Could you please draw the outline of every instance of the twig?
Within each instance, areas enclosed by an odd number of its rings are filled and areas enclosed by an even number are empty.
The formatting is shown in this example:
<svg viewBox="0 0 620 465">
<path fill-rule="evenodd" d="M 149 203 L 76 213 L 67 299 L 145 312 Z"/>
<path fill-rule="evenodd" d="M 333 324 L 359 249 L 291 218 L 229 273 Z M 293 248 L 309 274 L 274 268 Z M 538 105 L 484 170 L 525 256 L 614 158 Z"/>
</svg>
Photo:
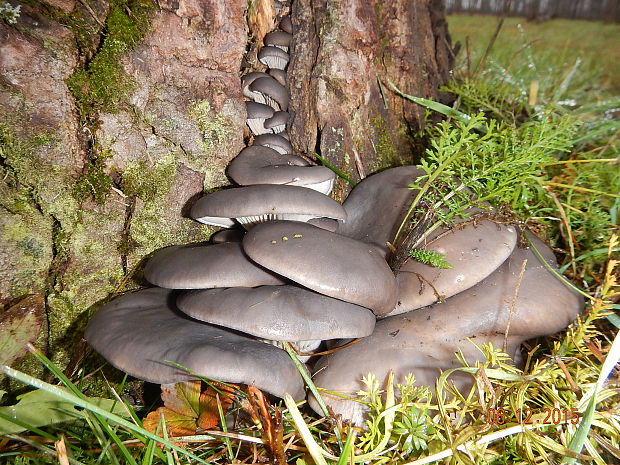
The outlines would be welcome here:
<svg viewBox="0 0 620 465">
<path fill-rule="evenodd" d="M 526 269 L 527 259 L 524 259 L 522 263 L 520 271 L 511 303 L 509 315 L 507 324 L 506 329 L 504 334 L 503 349 L 502 347 L 503 352 L 506 352 L 509 332 L 513 316 L 516 310 L 516 303 L 523 278 L 524 273 Z"/>
<path fill-rule="evenodd" d="M 507 16 L 511 6 L 512 0 L 506 0 L 503 12 L 499 19 L 497 26 L 491 39 L 489 42 L 481 59 L 476 66 L 472 78 L 476 78 L 481 69 L 483 69 L 485 63 L 489 55 L 500 32 L 503 25 L 504 21 Z"/>
</svg>

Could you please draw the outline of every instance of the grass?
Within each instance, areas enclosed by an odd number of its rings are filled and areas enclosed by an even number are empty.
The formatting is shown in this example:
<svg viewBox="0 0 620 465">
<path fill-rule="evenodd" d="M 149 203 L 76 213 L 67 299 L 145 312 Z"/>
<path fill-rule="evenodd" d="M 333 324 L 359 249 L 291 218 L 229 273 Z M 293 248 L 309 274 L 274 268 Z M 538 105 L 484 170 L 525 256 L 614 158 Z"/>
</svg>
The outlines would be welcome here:
<svg viewBox="0 0 620 465">
<path fill-rule="evenodd" d="M 122 409 L 103 409 L 78 389 L 80 379 L 69 380 L 40 353 L 34 352 L 65 389 L 5 367 L 3 373 L 79 407 L 78 421 L 38 428 L 31 427 L 0 440 L 0 458 L 21 464 L 62 463 L 130 463 L 134 464 L 221 463 L 269 461 L 307 464 L 385 463 L 524 464 L 572 462 L 604 464 L 620 462 L 620 387 L 616 365 L 620 359 L 618 257 L 620 246 L 616 232 L 620 187 L 617 123 L 613 116 L 618 94 L 609 77 L 618 74 L 618 63 L 600 57 L 620 40 L 599 41 L 601 36 L 618 38 L 618 26 L 556 20 L 542 25 L 524 24 L 524 35 L 511 33 L 517 20 L 509 19 L 483 69 L 474 78 L 473 71 L 490 35 L 495 19 L 475 17 L 449 17 L 452 34 L 458 39 L 472 34 L 469 58 L 461 56 L 459 72 L 448 88 L 459 97 L 451 109 L 417 98 L 417 103 L 450 116 L 444 123 L 429 130 L 428 173 L 434 180 L 494 153 L 507 157 L 524 153 L 533 172 L 506 164 L 508 171 L 522 170 L 514 185 L 526 184 L 528 195 L 488 198 L 510 208 L 520 221 L 547 235 L 563 253 L 563 270 L 587 298 L 587 311 L 565 333 L 526 343 L 525 368 L 514 368 L 506 354 L 489 345 L 479 346 L 485 361 L 470 367 L 463 359 L 460 367 L 442 373 L 435 390 L 415 386 L 413 374 L 401 386 L 389 381 L 383 389 L 371 374 L 364 379 L 365 388 L 356 398 L 370 409 L 367 427 L 364 431 L 334 419 L 318 419 L 288 397 L 281 404 L 271 404 L 251 388 L 238 390 L 232 407 L 219 415 L 235 419 L 234 428 L 203 431 L 194 436 L 169 437 L 165 416 L 155 431 L 146 429 L 141 421 L 151 409 L 134 407 L 123 400 L 124 382 L 108 393 Z M 556 128 L 556 117 L 567 123 L 560 145 L 531 144 L 535 134 L 550 140 L 545 130 Z M 458 392 L 447 379 L 454 372 L 470 373 L 477 381 L 469 392 Z M 508 176 L 491 171 L 484 182 L 497 187 Z M 544 423 L 547 408 L 559 416 Z M 459 160 L 459 167 L 452 167 L 446 160 Z M 431 164 L 441 167 L 442 173 L 434 174 Z M 311 389 L 316 390 L 310 378 L 305 378 Z M 580 57 L 579 51 L 592 54 Z"/>
</svg>

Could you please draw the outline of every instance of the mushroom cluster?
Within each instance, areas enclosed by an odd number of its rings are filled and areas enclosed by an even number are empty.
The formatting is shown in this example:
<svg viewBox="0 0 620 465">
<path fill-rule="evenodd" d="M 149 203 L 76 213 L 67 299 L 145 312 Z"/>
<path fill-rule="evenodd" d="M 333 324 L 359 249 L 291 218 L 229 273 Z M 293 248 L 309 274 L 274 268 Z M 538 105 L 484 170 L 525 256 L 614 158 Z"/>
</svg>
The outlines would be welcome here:
<svg viewBox="0 0 620 465">
<path fill-rule="evenodd" d="M 410 259 L 393 271 L 388 264 L 388 247 L 416 193 L 407 187 L 421 172 L 410 166 L 389 169 L 369 177 L 355 187 L 342 205 L 329 197 L 335 174 L 296 155 L 286 135 L 289 95 L 286 85 L 286 69 L 293 30 L 289 16 L 284 16 L 275 32 L 268 33 L 258 57 L 268 70 L 243 75 L 242 88 L 247 99 L 247 123 L 254 136 L 253 145 L 245 148 L 229 165 L 227 173 L 238 186 L 199 198 L 190 213 L 199 222 L 226 228 L 212 236 L 212 243 L 168 247 L 157 252 L 146 264 L 143 276 L 156 287 L 126 295 L 109 302 L 91 320 L 86 331 L 86 340 L 113 365 L 131 375 L 152 382 L 167 384 L 203 376 L 228 382 L 252 384 L 278 397 L 287 392 L 297 399 L 305 397 L 302 379 L 288 355 L 278 346 L 287 341 L 305 355 L 299 357 L 304 361 L 326 341 L 364 338 L 356 344 L 313 361 L 316 385 L 351 396 L 361 388 L 360 378 L 371 370 L 382 380 L 391 369 L 401 381 L 412 370 L 419 384 L 433 385 L 440 371 L 455 366 L 455 352 L 461 350 L 470 364 L 482 357 L 468 339 L 492 343 L 516 355 L 523 340 L 561 330 L 582 308 L 581 298 L 558 282 L 530 251 L 517 247 L 517 230 L 486 215 L 432 232 L 424 239 L 424 248 L 442 253 L 453 268 L 437 269 Z M 363 405 L 328 395 L 326 400 L 335 412 L 362 424 Z M 536 246 L 551 263 L 554 254 L 539 241 Z M 472 380 L 456 379 L 463 387 Z"/>
</svg>

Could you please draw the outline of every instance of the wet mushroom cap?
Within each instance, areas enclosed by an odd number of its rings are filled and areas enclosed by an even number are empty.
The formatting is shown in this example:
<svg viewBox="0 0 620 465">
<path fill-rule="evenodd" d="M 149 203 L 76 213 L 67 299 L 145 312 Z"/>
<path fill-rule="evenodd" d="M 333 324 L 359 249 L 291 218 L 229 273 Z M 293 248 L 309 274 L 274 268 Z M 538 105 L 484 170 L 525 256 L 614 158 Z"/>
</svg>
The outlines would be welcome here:
<svg viewBox="0 0 620 465">
<path fill-rule="evenodd" d="M 286 86 L 287 82 L 287 74 L 285 71 L 277 69 L 268 69 L 268 74 L 273 77 L 277 81 L 284 86 Z"/>
<path fill-rule="evenodd" d="M 264 124 L 264 128 L 271 129 L 275 133 L 279 133 L 285 130 L 285 129 L 290 117 L 290 113 L 283 111 L 278 111 L 274 113 L 274 116 L 266 120 Z"/>
<path fill-rule="evenodd" d="M 144 269 L 144 277 L 151 283 L 161 287 L 173 289 L 203 289 L 219 287 L 274 285 L 284 284 L 284 280 L 279 276 L 259 266 L 250 260 L 243 251 L 240 243 L 231 242 L 209 245 L 172 246 L 162 249 L 155 253 L 147 263 Z"/>
<path fill-rule="evenodd" d="M 293 154 L 294 152 L 293 148 L 290 142 L 280 134 L 262 134 L 255 137 L 254 141 L 254 145 L 261 145 L 266 146 L 275 150 L 283 154 Z"/>
<path fill-rule="evenodd" d="M 330 391 L 354 395 L 361 387 L 360 378 L 372 371 L 381 383 L 385 380 L 390 369 L 394 370 L 396 382 L 402 383 L 406 374 L 414 373 L 417 385 L 434 386 L 440 371 L 461 366 L 454 353 L 460 350 L 470 365 L 483 358 L 482 352 L 474 346 L 492 342 L 495 348 L 502 348 L 505 334 L 510 319 L 506 349 L 507 353 L 514 357 L 523 341 L 536 337 L 557 332 L 572 322 L 583 308 L 583 298 L 567 287 L 549 271 L 530 249 L 515 249 L 509 259 L 485 280 L 468 290 L 439 303 L 410 312 L 386 318 L 378 322 L 372 335 L 349 347 L 319 359 L 315 368 L 315 384 Z M 364 408 L 359 403 L 343 401 L 331 396 L 324 396 L 324 400 L 337 412 L 361 425 Z M 449 381 L 455 381 L 459 389 L 468 389 L 473 382 L 472 376 L 455 374 L 450 376 Z M 533 239 L 536 247 L 554 268 L 556 263 L 552 251 L 539 240 Z M 525 271 L 513 309 L 513 299 L 523 260 L 527 260 Z M 315 400 L 311 398 L 310 405 L 320 413 Z"/>
<path fill-rule="evenodd" d="M 517 233 L 514 227 L 496 223 L 482 218 L 465 225 L 457 225 L 449 229 L 437 230 L 434 235 L 438 237 L 429 241 L 425 248 L 443 254 L 452 268 L 444 269 L 435 267 L 410 259 L 404 263 L 396 274 L 399 289 L 397 306 L 390 315 L 395 315 L 420 308 L 462 292 L 480 282 L 498 268 L 510 256 L 516 245 Z"/>
<path fill-rule="evenodd" d="M 180 294 L 176 305 L 184 312 L 195 319 L 237 330 L 258 337 L 272 340 L 293 342 L 300 341 L 363 337 L 371 334 L 375 324 L 375 316 L 371 311 L 363 307 L 332 298 L 293 285 L 263 286 L 254 288 L 242 287 L 193 291 Z"/>
<path fill-rule="evenodd" d="M 263 42 L 268 46 L 274 46 L 279 48 L 288 53 L 290 46 L 293 37 L 292 34 L 282 31 L 275 30 L 265 35 Z"/>
<path fill-rule="evenodd" d="M 375 248 L 371 245 L 335 234 L 305 223 L 290 221 L 273 221 L 255 226 L 244 236 L 243 247 L 249 257 L 261 265 L 306 287 L 322 294 L 369 308 L 376 314 L 382 315 L 392 311 L 396 302 L 396 282 L 393 274 L 388 265 Z"/>
<path fill-rule="evenodd" d="M 234 218 L 243 224 L 283 218 L 292 218 L 306 220 L 312 217 L 324 217 L 342 220 L 346 220 L 346 215 L 341 205 L 334 200 L 320 193 L 304 187 L 281 185 L 274 185 L 262 184 L 219 191 L 203 197 L 196 202 L 191 210 L 191 216 L 198 221 L 205 222 L 212 218 Z"/>
<path fill-rule="evenodd" d="M 251 72 L 244 75 L 241 79 L 241 83 L 242 91 L 243 95 L 249 98 L 255 97 L 249 89 L 250 84 L 257 79 L 265 77 L 269 77 L 269 74 L 262 72 Z"/>
<path fill-rule="evenodd" d="M 293 27 L 292 22 L 290 16 L 289 17 L 288 15 L 283 17 L 279 24 L 280 29 L 290 34 L 293 34 Z"/>
<path fill-rule="evenodd" d="M 228 166 L 227 173 L 232 180 L 241 185 L 270 184 L 284 184 L 297 186 L 318 183 L 333 179 L 333 172 L 327 168 L 320 166 L 309 166 L 307 161 L 294 155 L 283 155 L 274 150 L 267 147 L 254 145 L 244 149 Z"/>
<path fill-rule="evenodd" d="M 276 110 L 281 110 L 286 111 L 289 103 L 289 94 L 287 89 L 275 79 L 270 76 L 265 77 L 261 77 L 253 81 L 249 86 L 249 90 L 254 94 L 259 94 L 264 96 L 265 101 L 263 102 Z M 276 105 L 272 105 L 274 101 Z"/>
<path fill-rule="evenodd" d="M 275 46 L 265 46 L 259 51 L 258 56 L 259 61 L 270 68 L 284 70 L 289 62 L 289 57 L 288 53 Z"/>
<path fill-rule="evenodd" d="M 246 102 L 247 119 L 268 119 L 272 117 L 275 113 L 273 108 L 267 105 L 261 103 L 251 102 Z"/>
<path fill-rule="evenodd" d="M 252 384 L 274 395 L 281 397 L 287 392 L 297 399 L 304 398 L 303 381 L 289 356 L 280 349 L 217 327 L 190 319 L 173 307 L 174 297 L 170 290 L 152 288 L 119 297 L 107 304 L 92 317 L 84 335 L 90 345 L 115 367 L 133 376 L 149 382 L 167 384 L 198 378 L 166 362 L 168 361 L 180 364 L 198 375 L 230 383 Z"/>
<path fill-rule="evenodd" d="M 347 212 L 347 222 L 339 226 L 338 233 L 361 241 L 373 243 L 387 254 L 386 242 L 393 241 L 396 232 L 417 191 L 409 190 L 408 185 L 424 172 L 412 166 L 404 166 L 402 167 L 392 168 L 370 176 L 361 181 L 351 192 L 343 204 L 343 206 Z"/>
</svg>

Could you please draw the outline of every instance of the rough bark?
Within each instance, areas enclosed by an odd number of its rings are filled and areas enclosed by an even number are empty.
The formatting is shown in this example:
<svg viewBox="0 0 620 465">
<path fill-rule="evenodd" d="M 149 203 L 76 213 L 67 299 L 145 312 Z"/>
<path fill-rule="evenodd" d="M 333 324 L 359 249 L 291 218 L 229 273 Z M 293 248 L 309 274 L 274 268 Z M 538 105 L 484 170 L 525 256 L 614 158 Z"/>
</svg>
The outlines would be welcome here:
<svg viewBox="0 0 620 465">
<path fill-rule="evenodd" d="M 49 331 L 39 342 L 63 366 L 70 358 L 87 319 L 111 294 L 142 284 L 139 274 L 141 260 L 154 250 L 166 245 L 207 239 L 212 231 L 187 219 L 187 207 L 200 193 L 228 184 L 224 167 L 244 146 L 244 106 L 240 88 L 240 70 L 260 68 L 253 57 L 261 35 L 276 24 L 275 11 L 270 0 L 254 1 L 249 11 L 246 0 L 95 0 L 91 1 L 51 0 L 23 3 L 16 25 L 0 20 L 0 251 L 0 304 L 7 305 L 25 293 L 44 293 Z M 390 79 L 406 93 L 437 99 L 437 86 L 446 80 L 451 62 L 448 37 L 439 0 L 400 0 L 382 3 L 368 0 L 330 1 L 294 0 L 292 17 L 296 32 L 289 74 L 294 118 L 291 127 L 292 143 L 305 154 L 316 150 L 355 179 L 390 165 L 412 162 L 412 137 L 423 121 L 423 111 L 386 90 L 382 96 L 378 82 Z M 139 40 L 122 35 L 132 27 L 139 29 Z M 109 82 L 96 82 L 98 65 Z M 342 183 L 336 196 L 342 198 L 347 188 Z M 139 11 L 148 19 L 141 23 Z"/>
<path fill-rule="evenodd" d="M 355 180 L 388 166 L 411 163 L 416 155 L 413 150 L 416 132 L 423 125 L 424 109 L 390 92 L 387 83 L 390 79 L 401 91 L 415 96 L 439 99 L 438 87 L 447 80 L 452 63 L 450 41 L 440 0 L 398 0 L 387 2 L 376 0 L 297 0 L 293 5 L 292 17 L 295 38 L 289 72 L 293 97 L 291 107 L 294 114 L 291 135 L 292 143 L 306 154 L 316 151 Z M 349 188 L 340 181 L 340 196 Z"/>
</svg>

